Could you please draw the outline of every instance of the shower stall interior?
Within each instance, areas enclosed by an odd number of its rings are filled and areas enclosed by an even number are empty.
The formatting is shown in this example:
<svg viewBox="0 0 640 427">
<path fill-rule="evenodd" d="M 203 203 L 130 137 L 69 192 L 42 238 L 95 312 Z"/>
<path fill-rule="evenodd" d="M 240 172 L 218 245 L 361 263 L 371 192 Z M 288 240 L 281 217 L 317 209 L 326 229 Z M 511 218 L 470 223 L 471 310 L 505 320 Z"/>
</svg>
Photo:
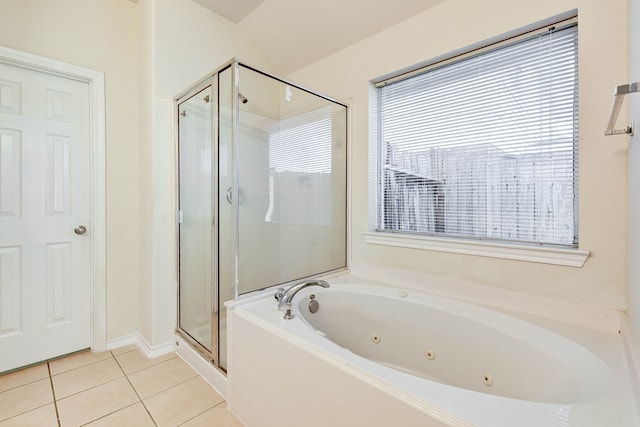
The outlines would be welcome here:
<svg viewBox="0 0 640 427">
<path fill-rule="evenodd" d="M 223 303 L 244 294 L 276 285 L 284 285 L 347 268 L 347 106 L 239 62 L 232 60 L 175 98 L 178 148 L 178 231 L 179 250 L 178 333 L 222 370 L 226 371 L 226 311 Z"/>
</svg>

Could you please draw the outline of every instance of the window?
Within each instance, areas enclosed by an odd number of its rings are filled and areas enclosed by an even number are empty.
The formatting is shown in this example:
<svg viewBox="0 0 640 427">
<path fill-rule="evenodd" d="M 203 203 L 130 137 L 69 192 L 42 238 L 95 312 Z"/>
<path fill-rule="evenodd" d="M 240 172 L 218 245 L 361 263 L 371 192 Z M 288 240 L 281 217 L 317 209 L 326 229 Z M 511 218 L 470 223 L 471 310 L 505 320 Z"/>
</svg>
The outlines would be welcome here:
<svg viewBox="0 0 640 427">
<path fill-rule="evenodd" d="M 332 141 L 333 143 L 331 108 L 326 107 L 277 122 L 268 137 L 269 147 L 269 207 L 265 218 L 266 222 L 330 226 L 331 222 L 332 202 Z"/>
<path fill-rule="evenodd" d="M 377 107 L 376 140 L 377 148 L 376 175 L 377 210 L 376 231 L 426 234 L 447 237 L 558 245 L 578 247 L 578 87 L 577 26 L 574 22 L 565 22 L 466 55 L 375 83 Z"/>
</svg>

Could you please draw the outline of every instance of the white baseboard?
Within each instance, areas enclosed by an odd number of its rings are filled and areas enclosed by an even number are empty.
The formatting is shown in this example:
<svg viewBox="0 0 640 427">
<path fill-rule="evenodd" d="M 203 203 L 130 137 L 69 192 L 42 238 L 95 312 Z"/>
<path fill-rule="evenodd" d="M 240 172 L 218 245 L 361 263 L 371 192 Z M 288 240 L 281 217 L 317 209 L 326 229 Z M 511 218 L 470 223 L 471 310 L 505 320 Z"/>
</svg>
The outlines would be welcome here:
<svg viewBox="0 0 640 427">
<path fill-rule="evenodd" d="M 638 340 L 638 336 L 627 314 L 622 317 L 621 333 L 629 377 L 636 405 L 640 414 L 640 343 Z"/>
<path fill-rule="evenodd" d="M 175 338 L 176 342 L 175 350 L 178 355 L 188 364 L 223 397 L 228 401 L 227 383 L 227 379 L 226 375 L 214 367 L 212 363 L 208 361 L 180 336 L 176 334 Z"/>
<path fill-rule="evenodd" d="M 136 345 L 139 347 L 138 341 L 140 336 L 141 337 L 139 333 L 134 333 L 128 335 L 113 339 L 107 341 L 106 346 L 106 350 L 112 350 L 129 345 Z"/>
<path fill-rule="evenodd" d="M 136 332 L 128 335 L 107 341 L 106 348 L 107 350 L 111 350 L 128 345 L 135 345 L 149 358 L 155 358 L 170 352 L 174 351 L 174 345 L 171 341 L 160 345 L 151 346 L 145 338 L 140 333 Z"/>
</svg>

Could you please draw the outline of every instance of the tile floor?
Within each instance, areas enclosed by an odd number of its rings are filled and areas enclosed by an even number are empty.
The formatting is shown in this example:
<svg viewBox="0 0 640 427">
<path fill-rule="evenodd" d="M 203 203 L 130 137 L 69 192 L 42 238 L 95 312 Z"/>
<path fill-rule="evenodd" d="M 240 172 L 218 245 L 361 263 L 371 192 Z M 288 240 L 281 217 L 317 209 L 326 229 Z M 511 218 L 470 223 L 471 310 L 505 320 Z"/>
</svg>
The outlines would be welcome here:
<svg viewBox="0 0 640 427">
<path fill-rule="evenodd" d="M 239 427 L 243 425 L 227 409 L 225 400 L 178 356 L 173 353 L 149 360 L 134 346 L 129 346 L 95 355 L 87 351 L 50 361 L 0 376 L 0 427 L 45 427 L 106 426 L 165 427 L 182 426 Z"/>
</svg>

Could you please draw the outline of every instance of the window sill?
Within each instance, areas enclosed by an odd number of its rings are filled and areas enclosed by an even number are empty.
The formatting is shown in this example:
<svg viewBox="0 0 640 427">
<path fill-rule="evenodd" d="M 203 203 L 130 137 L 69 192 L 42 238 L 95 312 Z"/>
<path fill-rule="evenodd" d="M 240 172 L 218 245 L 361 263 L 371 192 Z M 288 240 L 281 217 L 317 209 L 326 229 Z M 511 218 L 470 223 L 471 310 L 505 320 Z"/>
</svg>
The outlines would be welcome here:
<svg viewBox="0 0 640 427">
<path fill-rule="evenodd" d="M 480 241 L 464 240 L 427 236 L 416 236 L 407 234 L 376 232 L 364 232 L 363 235 L 366 243 L 452 253 L 481 256 L 539 263 L 576 267 L 582 267 L 590 255 L 589 251 L 574 249 L 567 249 L 537 246 L 530 246 Z"/>
</svg>

